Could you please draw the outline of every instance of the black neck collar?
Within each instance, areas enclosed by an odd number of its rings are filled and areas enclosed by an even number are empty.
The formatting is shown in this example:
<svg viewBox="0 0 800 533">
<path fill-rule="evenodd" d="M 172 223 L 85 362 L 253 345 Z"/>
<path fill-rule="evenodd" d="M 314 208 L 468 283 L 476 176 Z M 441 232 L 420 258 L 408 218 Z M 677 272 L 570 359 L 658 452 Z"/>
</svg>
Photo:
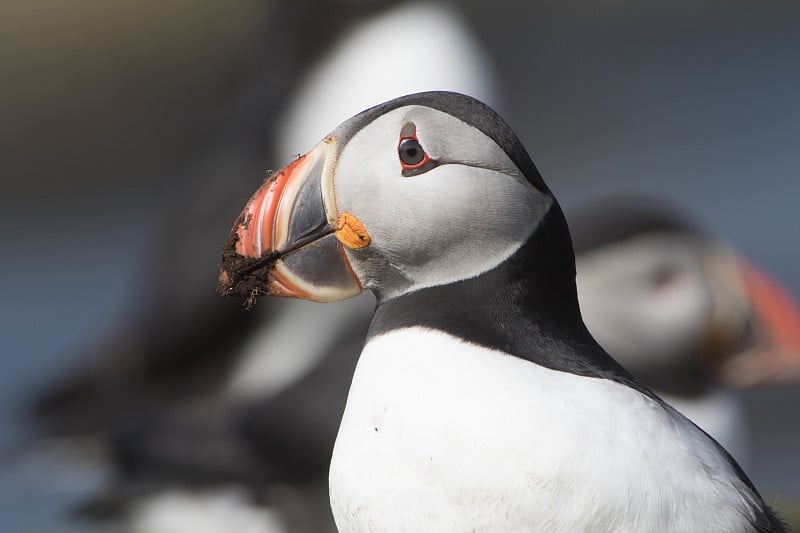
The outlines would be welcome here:
<svg viewBox="0 0 800 533">
<path fill-rule="evenodd" d="M 566 223 L 558 205 L 554 203 L 526 243 L 508 259 L 493 269 L 473 278 L 444 285 L 426 288 L 379 302 L 367 339 L 393 330 L 416 326 L 436 329 L 485 347 L 502 351 L 548 368 L 584 376 L 608 379 L 624 384 L 654 398 L 653 393 L 633 377 L 604 351 L 591 336 L 583 323 L 579 310 L 576 290 L 574 256 Z"/>
</svg>

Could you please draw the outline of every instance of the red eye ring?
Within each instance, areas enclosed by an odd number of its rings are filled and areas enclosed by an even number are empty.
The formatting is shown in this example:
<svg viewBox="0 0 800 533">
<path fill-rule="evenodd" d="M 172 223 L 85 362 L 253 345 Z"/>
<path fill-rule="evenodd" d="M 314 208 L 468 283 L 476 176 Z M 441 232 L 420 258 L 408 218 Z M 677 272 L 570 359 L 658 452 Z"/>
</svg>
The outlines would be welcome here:
<svg viewBox="0 0 800 533">
<path fill-rule="evenodd" d="M 430 159 L 416 138 L 412 137 L 405 137 L 400 139 L 398 146 L 398 155 L 403 169 L 408 170 L 417 169 L 424 165 Z"/>
<path fill-rule="evenodd" d="M 410 134 L 401 135 L 397 148 L 403 176 L 408 177 L 422 173 L 436 166 L 436 161 L 430 158 L 420 144 L 415 131 Z"/>
</svg>

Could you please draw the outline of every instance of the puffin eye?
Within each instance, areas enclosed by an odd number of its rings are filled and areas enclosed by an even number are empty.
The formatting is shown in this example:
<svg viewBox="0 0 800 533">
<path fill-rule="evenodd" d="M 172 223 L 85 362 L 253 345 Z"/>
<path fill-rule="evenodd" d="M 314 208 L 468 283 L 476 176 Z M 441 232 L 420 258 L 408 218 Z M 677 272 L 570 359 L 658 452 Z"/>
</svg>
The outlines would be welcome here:
<svg viewBox="0 0 800 533">
<path fill-rule="evenodd" d="M 402 134 L 398 147 L 398 154 L 402 169 L 402 176 L 409 177 L 419 175 L 437 166 L 437 162 L 429 157 L 420 144 L 413 130 L 410 134 L 406 133 Z"/>
<path fill-rule="evenodd" d="M 662 263 L 653 267 L 648 274 L 648 280 L 650 287 L 659 290 L 667 289 L 677 282 L 681 275 L 681 268 L 679 265 L 672 263 Z"/>
<path fill-rule="evenodd" d="M 404 167 L 414 167 L 418 165 L 422 162 L 426 155 L 424 151 L 417 140 L 413 138 L 407 138 L 402 140 L 398 148 L 399 157 Z"/>
</svg>

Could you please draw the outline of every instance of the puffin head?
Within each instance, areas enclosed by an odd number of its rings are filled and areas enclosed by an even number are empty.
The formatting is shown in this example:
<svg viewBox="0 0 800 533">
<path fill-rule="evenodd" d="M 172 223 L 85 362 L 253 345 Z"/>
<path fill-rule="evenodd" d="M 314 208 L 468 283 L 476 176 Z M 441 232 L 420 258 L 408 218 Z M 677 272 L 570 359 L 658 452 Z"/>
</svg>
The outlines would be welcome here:
<svg viewBox="0 0 800 533">
<path fill-rule="evenodd" d="M 233 227 L 223 253 L 219 283 L 220 294 L 251 296 L 262 294 L 294 297 L 323 302 L 348 298 L 370 288 L 381 301 L 421 289 L 472 278 L 499 265 L 522 247 L 551 210 L 559 208 L 518 138 L 493 109 L 470 97 L 451 92 L 428 92 L 405 96 L 371 108 L 346 121 L 307 153 L 267 178 L 246 205 Z"/>
<path fill-rule="evenodd" d="M 592 202 L 571 213 L 570 224 L 577 260 L 579 298 L 582 315 L 592 335 L 627 369 L 662 392 L 691 395 L 721 384 L 733 387 L 747 387 L 778 382 L 792 382 L 800 379 L 800 310 L 787 291 L 768 275 L 730 247 L 702 231 L 692 219 L 675 207 L 648 197 L 626 196 Z"/>
</svg>

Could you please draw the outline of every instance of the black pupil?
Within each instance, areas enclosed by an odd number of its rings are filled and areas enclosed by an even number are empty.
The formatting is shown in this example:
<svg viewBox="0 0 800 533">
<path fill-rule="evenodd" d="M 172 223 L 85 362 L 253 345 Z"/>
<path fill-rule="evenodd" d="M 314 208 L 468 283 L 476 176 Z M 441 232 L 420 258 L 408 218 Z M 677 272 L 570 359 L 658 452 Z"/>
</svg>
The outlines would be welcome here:
<svg viewBox="0 0 800 533">
<path fill-rule="evenodd" d="M 399 155 L 401 160 L 404 164 L 412 166 L 420 163 L 424 157 L 424 152 L 422 148 L 416 140 L 411 138 L 409 138 L 402 141 L 399 148 Z"/>
</svg>

